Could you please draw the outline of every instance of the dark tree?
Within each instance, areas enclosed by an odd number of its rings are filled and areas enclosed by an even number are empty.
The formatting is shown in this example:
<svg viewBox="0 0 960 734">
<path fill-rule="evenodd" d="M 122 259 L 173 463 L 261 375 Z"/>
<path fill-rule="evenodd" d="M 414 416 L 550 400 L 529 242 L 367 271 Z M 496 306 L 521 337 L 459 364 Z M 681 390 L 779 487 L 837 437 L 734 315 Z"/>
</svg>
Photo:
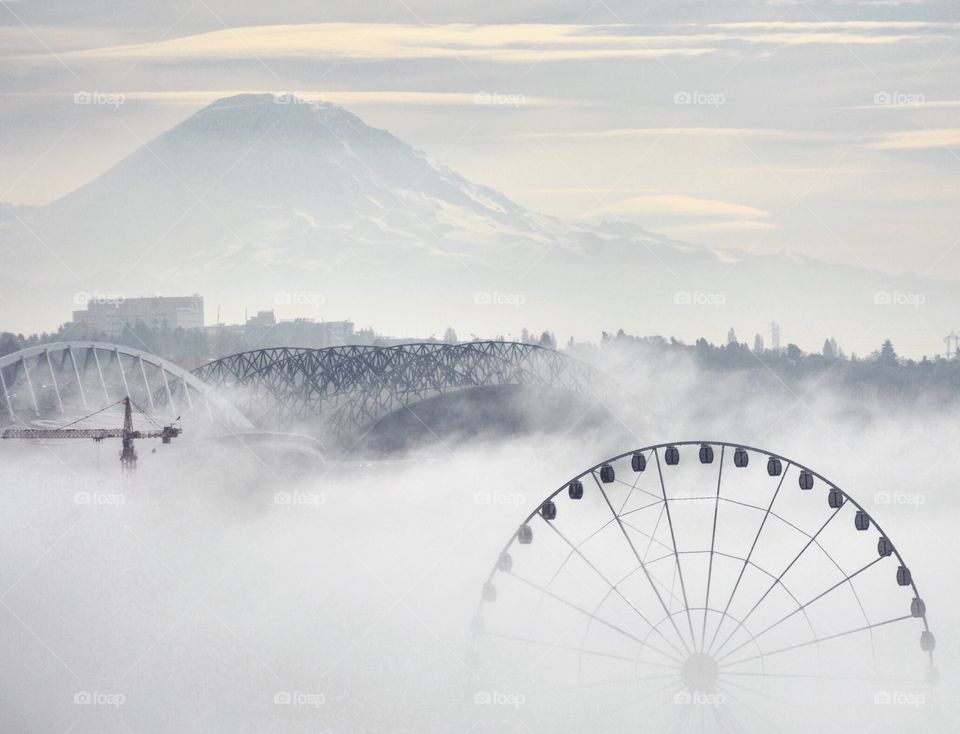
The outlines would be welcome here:
<svg viewBox="0 0 960 734">
<path fill-rule="evenodd" d="M 878 354 L 878 360 L 881 364 L 890 365 L 896 365 L 898 362 L 898 357 L 891 341 L 888 339 L 883 342 Z"/>
<path fill-rule="evenodd" d="M 21 339 L 9 332 L 0 333 L 0 356 L 4 356 L 15 352 L 21 350 Z"/>
</svg>

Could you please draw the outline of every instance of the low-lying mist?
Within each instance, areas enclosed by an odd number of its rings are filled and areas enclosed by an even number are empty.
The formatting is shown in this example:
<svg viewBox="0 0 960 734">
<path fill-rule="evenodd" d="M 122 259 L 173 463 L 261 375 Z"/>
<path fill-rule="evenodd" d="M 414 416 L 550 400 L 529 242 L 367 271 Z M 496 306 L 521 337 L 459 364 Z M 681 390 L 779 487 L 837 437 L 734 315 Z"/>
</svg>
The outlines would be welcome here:
<svg viewBox="0 0 960 734">
<path fill-rule="evenodd" d="M 481 682 L 473 676 L 471 627 L 484 583 L 502 548 L 526 516 L 569 478 L 608 457 L 650 444 L 686 440 L 725 441 L 759 447 L 796 459 L 836 482 L 881 522 L 908 563 L 926 602 L 942 681 L 920 702 L 858 708 L 859 731 L 888 731 L 892 721 L 918 731 L 950 732 L 958 716 L 957 695 L 955 528 L 959 516 L 954 445 L 960 440 L 955 404 L 926 405 L 853 397 L 815 380 L 793 386 L 746 373 L 710 374 L 683 357 L 652 361 L 607 351 L 599 363 L 626 391 L 604 396 L 609 417 L 582 423 L 571 416 L 555 429 L 499 436 L 495 428 L 469 440 L 426 440 L 405 451 L 329 457 L 324 464 L 302 463 L 262 447 L 192 439 L 188 433 L 167 447 L 140 442 L 137 476 L 122 480 L 115 445 L 0 445 L 3 509 L 0 515 L 0 724 L 10 732 L 390 732 L 537 731 L 538 712 L 511 705 L 507 721 L 490 722 L 490 704 L 476 697 Z M 784 703 L 783 731 L 822 731 L 831 717 L 797 689 L 798 700 Z M 771 732 L 771 723 L 739 720 L 742 731 Z M 795 712 L 809 709 L 810 725 Z"/>
</svg>

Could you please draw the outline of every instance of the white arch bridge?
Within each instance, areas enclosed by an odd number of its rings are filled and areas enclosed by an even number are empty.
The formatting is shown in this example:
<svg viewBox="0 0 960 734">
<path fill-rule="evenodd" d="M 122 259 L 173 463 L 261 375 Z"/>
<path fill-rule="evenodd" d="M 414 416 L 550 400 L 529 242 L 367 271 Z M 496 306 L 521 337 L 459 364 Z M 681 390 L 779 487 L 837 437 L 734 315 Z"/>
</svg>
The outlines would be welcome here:
<svg viewBox="0 0 960 734">
<path fill-rule="evenodd" d="M 208 385 L 177 365 L 149 353 L 127 347 L 97 342 L 58 342 L 31 347 L 0 358 L 0 425 L 51 424 L 86 415 L 128 396 L 146 413 L 168 421 L 182 415 L 206 423 L 239 429 L 251 429 L 253 425 L 233 404 Z"/>
<path fill-rule="evenodd" d="M 66 342 L 38 345 L 0 358 L 0 425 L 51 425 L 88 414 L 128 395 L 142 411 L 168 421 L 178 416 L 236 430 L 223 433 L 302 430 L 324 440 L 348 441 L 393 413 L 435 397 L 482 388 L 521 387 L 552 388 L 600 407 L 607 397 L 622 393 L 615 383 L 594 368 L 551 349 L 511 342 L 484 341 L 459 344 L 418 343 L 387 347 L 356 345 L 318 349 L 285 347 L 250 351 L 223 357 L 190 372 L 162 358 L 137 349 L 99 342 Z"/>
</svg>

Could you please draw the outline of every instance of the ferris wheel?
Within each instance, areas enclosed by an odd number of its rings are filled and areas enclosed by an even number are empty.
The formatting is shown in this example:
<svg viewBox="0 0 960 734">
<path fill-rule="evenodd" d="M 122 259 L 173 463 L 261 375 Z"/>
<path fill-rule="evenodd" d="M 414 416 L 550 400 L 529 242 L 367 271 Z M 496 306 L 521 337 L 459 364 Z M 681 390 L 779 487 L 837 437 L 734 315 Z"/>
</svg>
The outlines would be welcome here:
<svg viewBox="0 0 960 734">
<path fill-rule="evenodd" d="M 546 497 L 524 520 L 502 550 L 485 584 L 473 626 L 474 700 L 488 731 L 607 732 L 751 732 L 864 731 L 872 725 L 923 717 L 932 707 L 935 639 L 912 570 L 870 511 L 818 472 L 770 451 L 724 442 L 687 441 L 646 447 L 618 455 L 581 472 Z"/>
</svg>

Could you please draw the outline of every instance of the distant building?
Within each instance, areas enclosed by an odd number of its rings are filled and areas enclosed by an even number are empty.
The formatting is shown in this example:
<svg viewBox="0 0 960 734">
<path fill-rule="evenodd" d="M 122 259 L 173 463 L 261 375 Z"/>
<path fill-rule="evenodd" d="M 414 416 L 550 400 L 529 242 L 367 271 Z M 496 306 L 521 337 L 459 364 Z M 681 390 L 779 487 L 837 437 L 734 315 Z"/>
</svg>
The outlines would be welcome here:
<svg viewBox="0 0 960 734">
<path fill-rule="evenodd" d="M 87 301 L 85 310 L 73 312 L 72 324 L 110 335 L 116 335 L 122 333 L 124 329 L 139 324 L 158 329 L 202 329 L 204 325 L 204 310 L 203 297 L 198 295 L 182 297 L 149 297 L 125 299 L 112 297 L 101 299 L 94 298 Z"/>
<path fill-rule="evenodd" d="M 246 326 L 255 328 L 258 327 L 272 327 L 277 323 L 274 312 L 272 310 L 268 311 L 258 311 L 255 316 L 247 319 Z"/>
<path fill-rule="evenodd" d="M 333 346 L 340 346 L 354 343 L 355 335 L 354 324 L 350 321 L 316 321 L 312 319 L 300 318 L 288 321 L 277 321 L 273 311 L 259 311 L 256 316 L 248 319 L 244 330 L 246 337 L 261 348 L 281 346 L 289 346 L 313 348 L 323 348 Z"/>
</svg>

